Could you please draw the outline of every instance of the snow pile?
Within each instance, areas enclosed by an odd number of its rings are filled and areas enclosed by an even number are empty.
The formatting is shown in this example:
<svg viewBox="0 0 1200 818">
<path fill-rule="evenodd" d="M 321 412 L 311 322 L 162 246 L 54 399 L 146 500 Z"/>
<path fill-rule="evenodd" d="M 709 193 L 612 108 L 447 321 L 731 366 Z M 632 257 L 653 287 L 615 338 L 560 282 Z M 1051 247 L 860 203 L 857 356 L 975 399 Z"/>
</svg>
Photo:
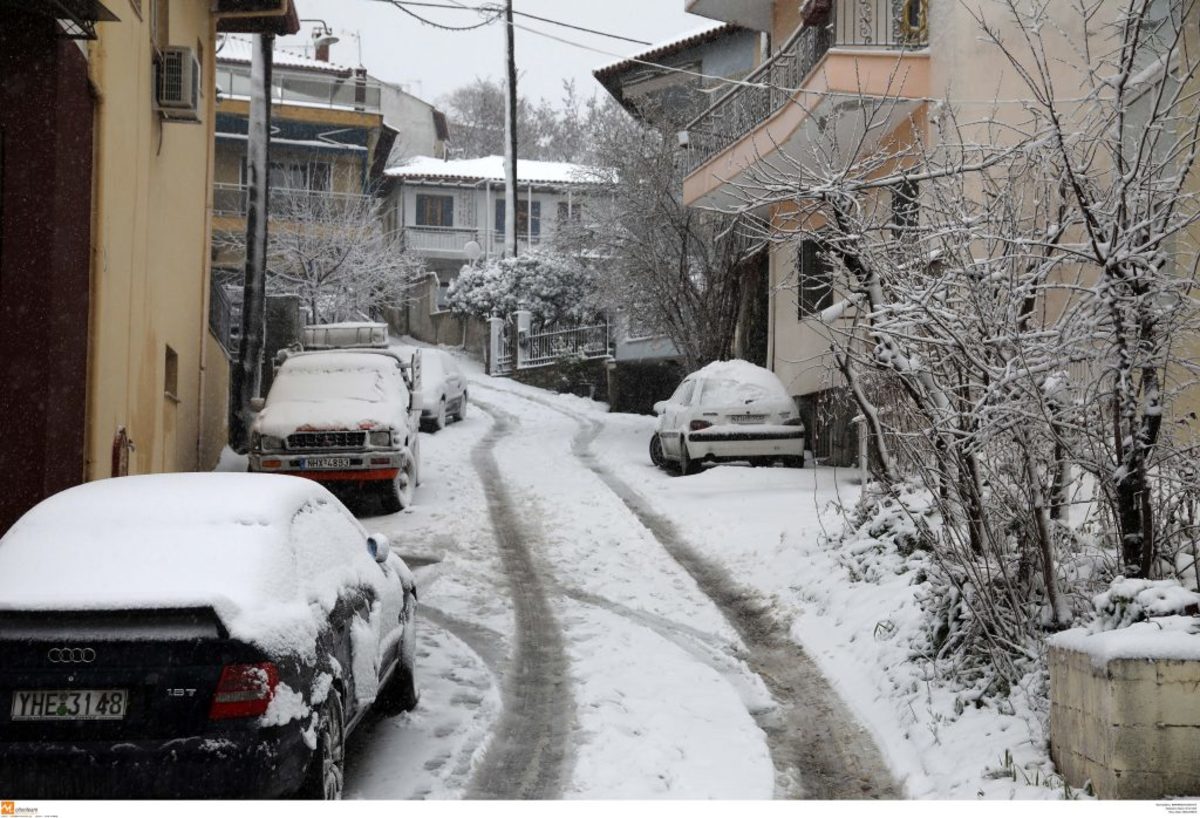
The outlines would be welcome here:
<svg viewBox="0 0 1200 818">
<path fill-rule="evenodd" d="M 1053 647 L 1087 653 L 1095 666 L 1101 667 L 1111 661 L 1123 659 L 1151 659 L 1173 661 L 1200 661 L 1200 618 L 1192 616 L 1164 616 L 1148 621 L 1138 622 L 1121 629 L 1095 632 L 1084 628 L 1076 628 L 1057 635 L 1048 640 Z"/>
<path fill-rule="evenodd" d="M 1093 633 L 1120 629 L 1151 618 L 1190 614 L 1200 614 L 1200 594 L 1185 589 L 1178 582 L 1171 580 L 1156 581 L 1118 577 L 1107 591 L 1096 596 L 1093 600 L 1096 615 L 1088 630 Z"/>
</svg>

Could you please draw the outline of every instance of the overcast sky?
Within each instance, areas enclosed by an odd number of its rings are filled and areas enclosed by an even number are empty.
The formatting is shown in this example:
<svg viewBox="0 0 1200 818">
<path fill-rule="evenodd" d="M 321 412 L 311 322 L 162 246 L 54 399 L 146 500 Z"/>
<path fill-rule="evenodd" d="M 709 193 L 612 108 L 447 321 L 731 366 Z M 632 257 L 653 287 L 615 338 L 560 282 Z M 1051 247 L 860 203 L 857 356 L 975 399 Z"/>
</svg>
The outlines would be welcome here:
<svg viewBox="0 0 1200 818">
<path fill-rule="evenodd" d="M 341 64 L 357 65 L 361 41 L 362 62 L 375 77 L 406 86 L 410 92 L 431 102 L 478 77 L 502 78 L 504 69 L 504 41 L 502 24 L 494 24 L 474 31 L 451 32 L 434 29 L 379 0 L 295 0 L 301 18 L 323 18 L 342 40 L 333 46 L 330 59 Z M 515 0 L 515 10 L 655 43 L 713 22 L 684 13 L 684 0 Z M 559 99 L 562 80 L 573 78 L 585 98 L 601 88 L 591 75 L 591 70 L 616 58 L 558 42 L 518 29 L 516 46 L 520 91 L 525 97 Z M 518 24 L 621 56 L 644 50 L 646 46 L 600 37 L 518 17 Z M 469 25 L 481 19 L 474 12 L 415 7 L 411 9 L 431 20 L 449 25 Z M 314 24 L 305 22 L 301 36 L 281 39 L 279 45 L 293 47 L 308 42 Z M 481 0 L 460 0 L 468 5 L 478 5 Z"/>
</svg>

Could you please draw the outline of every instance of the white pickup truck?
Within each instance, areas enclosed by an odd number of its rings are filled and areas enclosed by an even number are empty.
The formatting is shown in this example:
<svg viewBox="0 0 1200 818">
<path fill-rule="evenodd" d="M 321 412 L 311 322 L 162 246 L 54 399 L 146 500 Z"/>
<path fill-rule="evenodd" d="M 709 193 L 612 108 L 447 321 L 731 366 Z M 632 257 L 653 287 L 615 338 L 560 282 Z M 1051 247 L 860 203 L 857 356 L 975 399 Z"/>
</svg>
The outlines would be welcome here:
<svg viewBox="0 0 1200 818">
<path fill-rule="evenodd" d="M 379 497 L 386 514 L 411 506 L 420 471 L 419 435 L 421 378 L 420 351 L 405 356 L 388 348 L 387 326 L 382 324 L 358 323 L 305 327 L 302 350 L 285 353 L 267 398 L 262 402 L 251 431 L 250 471 L 287 474 L 310 478 L 343 495 L 371 493 Z"/>
</svg>

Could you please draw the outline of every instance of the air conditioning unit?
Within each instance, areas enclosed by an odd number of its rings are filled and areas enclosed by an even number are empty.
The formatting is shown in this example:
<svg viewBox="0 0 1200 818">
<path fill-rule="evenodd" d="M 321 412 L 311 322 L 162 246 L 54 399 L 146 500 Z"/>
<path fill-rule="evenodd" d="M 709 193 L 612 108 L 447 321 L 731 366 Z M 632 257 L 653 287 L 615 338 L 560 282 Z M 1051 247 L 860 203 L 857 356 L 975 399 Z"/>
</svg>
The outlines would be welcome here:
<svg viewBox="0 0 1200 818">
<path fill-rule="evenodd" d="M 175 121 L 198 122 L 200 118 L 201 67 L 193 49 L 187 47 L 169 46 L 160 51 L 155 61 L 155 75 L 156 108 L 165 119 Z"/>
</svg>

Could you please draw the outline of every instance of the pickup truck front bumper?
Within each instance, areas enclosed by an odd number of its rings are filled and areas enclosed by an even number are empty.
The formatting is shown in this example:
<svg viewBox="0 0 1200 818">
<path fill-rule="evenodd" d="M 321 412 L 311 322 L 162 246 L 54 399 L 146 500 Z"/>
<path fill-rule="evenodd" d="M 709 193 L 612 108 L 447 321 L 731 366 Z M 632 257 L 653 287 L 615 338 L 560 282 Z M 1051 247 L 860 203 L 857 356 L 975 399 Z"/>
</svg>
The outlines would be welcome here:
<svg viewBox="0 0 1200 818">
<path fill-rule="evenodd" d="M 395 480 L 405 463 L 408 456 L 405 451 L 365 451 L 357 450 L 349 452 L 306 452 L 270 453 L 252 452 L 250 458 L 250 472 L 275 473 L 303 477 L 319 482 L 370 482 Z"/>
</svg>

